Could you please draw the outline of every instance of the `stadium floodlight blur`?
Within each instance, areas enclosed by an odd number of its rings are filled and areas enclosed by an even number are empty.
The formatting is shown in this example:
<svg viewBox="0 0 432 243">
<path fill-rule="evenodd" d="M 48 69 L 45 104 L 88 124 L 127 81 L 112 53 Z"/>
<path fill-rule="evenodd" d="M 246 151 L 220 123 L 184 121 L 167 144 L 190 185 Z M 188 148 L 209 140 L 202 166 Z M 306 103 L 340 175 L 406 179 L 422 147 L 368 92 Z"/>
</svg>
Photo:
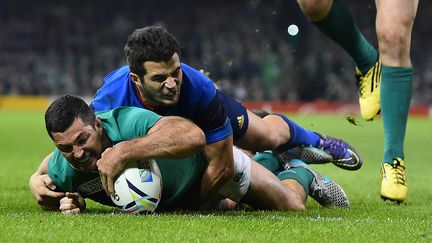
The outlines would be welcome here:
<svg viewBox="0 0 432 243">
<path fill-rule="evenodd" d="M 111 1 L 59 1 L 47 0 L 41 1 L 3 0 L 0 5 L 0 95 L 57 95 L 66 93 L 91 96 L 101 84 L 104 75 L 114 68 L 126 63 L 122 50 L 128 34 L 134 29 L 148 25 L 161 24 L 178 37 L 180 43 L 184 45 L 183 59 L 196 68 L 208 71 L 214 80 L 219 80 L 220 87 L 241 100 L 306 101 L 319 99 L 343 102 L 356 102 L 357 95 L 353 71 L 354 64 L 344 52 L 309 24 L 294 1 L 278 1 L 242 0 L 238 1 L 210 0 L 203 3 L 197 0 L 153 2 L 133 0 L 123 3 Z M 431 1 L 421 1 L 415 24 L 412 43 L 412 58 L 416 68 L 415 72 L 413 104 L 432 102 L 432 56 L 427 54 L 432 52 L 427 37 L 431 30 L 432 15 L 425 12 L 432 7 Z M 359 26 L 370 39 L 375 35 L 373 19 L 375 8 L 372 0 L 362 1 L 345 1 Z M 299 27 L 297 35 L 288 35 L 287 28 L 293 24 Z M 158 14 L 168 7 L 176 10 L 168 14 Z"/>
</svg>

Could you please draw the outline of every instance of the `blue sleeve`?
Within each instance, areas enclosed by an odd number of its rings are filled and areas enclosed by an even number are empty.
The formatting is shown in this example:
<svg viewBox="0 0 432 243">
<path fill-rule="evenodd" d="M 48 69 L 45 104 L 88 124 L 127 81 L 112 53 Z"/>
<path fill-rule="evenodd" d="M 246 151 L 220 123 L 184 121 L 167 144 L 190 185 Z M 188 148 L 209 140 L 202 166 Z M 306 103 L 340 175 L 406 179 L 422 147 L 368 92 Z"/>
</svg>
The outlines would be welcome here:
<svg viewBox="0 0 432 243">
<path fill-rule="evenodd" d="M 215 95 L 210 103 L 198 113 L 201 114 L 195 122 L 201 128 L 202 128 L 205 134 L 207 144 L 217 142 L 223 140 L 232 134 L 233 132 L 230 121 L 226 114 L 223 104 L 219 97 L 220 96 Z"/>
<path fill-rule="evenodd" d="M 226 119 L 225 123 L 221 126 L 213 130 L 205 131 L 206 143 L 209 144 L 217 142 L 223 140 L 229 136 L 233 133 L 231 125 L 229 118 L 226 118 Z"/>
<path fill-rule="evenodd" d="M 182 93 L 184 91 L 189 101 L 188 107 L 192 109 L 194 114 L 191 117 L 194 123 L 200 127 L 205 133 L 207 144 L 214 143 L 225 139 L 233 133 L 229 119 L 226 114 L 223 104 L 216 92 L 216 88 L 212 80 L 210 80 L 207 76 L 183 63 L 182 65 L 182 69 L 184 73 L 184 82 L 182 88 Z"/>
</svg>

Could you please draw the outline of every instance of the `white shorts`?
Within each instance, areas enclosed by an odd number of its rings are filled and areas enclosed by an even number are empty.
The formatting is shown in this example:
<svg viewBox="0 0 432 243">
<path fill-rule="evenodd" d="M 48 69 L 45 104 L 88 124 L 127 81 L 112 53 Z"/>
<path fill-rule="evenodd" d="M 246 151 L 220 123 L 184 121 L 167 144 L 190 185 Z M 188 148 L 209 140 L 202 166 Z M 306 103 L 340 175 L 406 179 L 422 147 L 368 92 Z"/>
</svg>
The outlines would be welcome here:
<svg viewBox="0 0 432 243">
<path fill-rule="evenodd" d="M 240 201 L 246 193 L 249 187 L 251 179 L 251 159 L 244 153 L 240 150 L 234 146 L 233 150 L 234 162 L 234 176 L 224 185 L 222 187 L 218 192 L 221 196 L 225 198 L 229 198 L 236 202 L 240 202 Z"/>
</svg>

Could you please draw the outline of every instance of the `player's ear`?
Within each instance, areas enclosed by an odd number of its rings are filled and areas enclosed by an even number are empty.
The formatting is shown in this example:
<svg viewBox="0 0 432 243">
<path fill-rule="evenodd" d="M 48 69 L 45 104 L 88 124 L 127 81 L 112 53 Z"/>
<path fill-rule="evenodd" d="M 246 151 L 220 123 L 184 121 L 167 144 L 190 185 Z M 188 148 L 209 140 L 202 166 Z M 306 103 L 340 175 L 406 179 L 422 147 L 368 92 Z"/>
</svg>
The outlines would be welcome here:
<svg viewBox="0 0 432 243">
<path fill-rule="evenodd" d="M 141 85 L 141 81 L 139 76 L 136 74 L 132 72 L 130 72 L 129 75 L 132 82 L 136 85 Z"/>
<path fill-rule="evenodd" d="M 95 120 L 95 129 L 99 135 L 100 134 L 101 134 L 103 130 L 103 127 L 101 121 L 99 117 L 96 117 Z"/>
</svg>

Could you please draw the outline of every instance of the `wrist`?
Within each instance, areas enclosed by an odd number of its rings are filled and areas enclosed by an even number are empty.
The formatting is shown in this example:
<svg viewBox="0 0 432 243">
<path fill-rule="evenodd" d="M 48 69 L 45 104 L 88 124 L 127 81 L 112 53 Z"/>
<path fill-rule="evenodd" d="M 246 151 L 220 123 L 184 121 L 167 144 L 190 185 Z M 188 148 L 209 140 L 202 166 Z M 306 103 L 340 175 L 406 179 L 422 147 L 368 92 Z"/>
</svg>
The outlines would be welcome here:
<svg viewBox="0 0 432 243">
<path fill-rule="evenodd" d="M 123 163 L 126 161 L 131 160 L 130 146 L 129 141 L 124 141 L 115 145 L 113 148 L 116 152 L 116 158 Z"/>
</svg>

